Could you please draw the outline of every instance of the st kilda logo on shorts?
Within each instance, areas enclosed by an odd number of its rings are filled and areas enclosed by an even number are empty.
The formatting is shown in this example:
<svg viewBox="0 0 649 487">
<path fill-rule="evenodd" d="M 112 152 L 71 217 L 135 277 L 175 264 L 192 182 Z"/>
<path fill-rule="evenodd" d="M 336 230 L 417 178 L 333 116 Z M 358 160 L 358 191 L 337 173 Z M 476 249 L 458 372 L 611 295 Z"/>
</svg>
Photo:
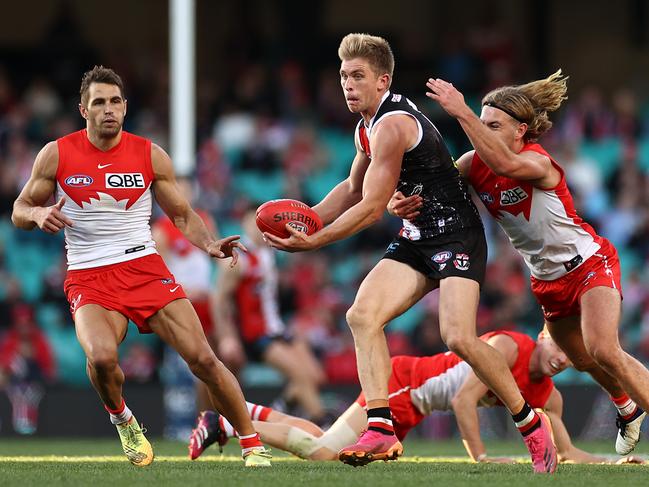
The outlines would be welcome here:
<svg viewBox="0 0 649 487">
<path fill-rule="evenodd" d="M 459 270 L 465 271 L 469 269 L 470 264 L 470 260 L 469 255 L 463 253 L 459 253 L 455 255 L 455 259 L 453 261 L 454 266 Z"/>
<path fill-rule="evenodd" d="M 145 181 L 142 173 L 105 173 L 105 184 L 107 189 L 145 189 Z"/>
</svg>

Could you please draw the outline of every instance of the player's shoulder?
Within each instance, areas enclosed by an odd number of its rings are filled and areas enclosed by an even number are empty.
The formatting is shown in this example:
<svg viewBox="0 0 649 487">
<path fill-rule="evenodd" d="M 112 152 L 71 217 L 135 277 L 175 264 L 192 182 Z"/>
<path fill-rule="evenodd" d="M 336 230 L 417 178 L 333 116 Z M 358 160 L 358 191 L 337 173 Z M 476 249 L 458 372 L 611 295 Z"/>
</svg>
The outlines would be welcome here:
<svg viewBox="0 0 649 487">
<path fill-rule="evenodd" d="M 35 164 L 35 171 L 42 176 L 49 178 L 55 177 L 58 168 L 59 158 L 59 147 L 57 141 L 51 141 L 46 144 L 43 147 L 36 157 Z"/>
<path fill-rule="evenodd" d="M 495 332 L 486 341 L 494 348 L 506 357 L 515 359 L 518 353 L 519 343 L 520 338 L 516 332 Z"/>
</svg>

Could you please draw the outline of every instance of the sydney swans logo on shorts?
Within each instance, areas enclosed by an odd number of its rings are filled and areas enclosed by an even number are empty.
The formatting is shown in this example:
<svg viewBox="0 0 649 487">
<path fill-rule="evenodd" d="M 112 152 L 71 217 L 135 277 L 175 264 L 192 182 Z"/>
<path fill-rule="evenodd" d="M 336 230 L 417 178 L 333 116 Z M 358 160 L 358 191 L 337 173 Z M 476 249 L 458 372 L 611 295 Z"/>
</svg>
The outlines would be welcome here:
<svg viewBox="0 0 649 487">
<path fill-rule="evenodd" d="M 70 305 L 71 313 L 74 314 L 82 298 L 82 294 L 78 294 L 78 296 L 71 301 Z"/>
<path fill-rule="evenodd" d="M 470 265 L 470 260 L 469 255 L 462 253 L 457 253 L 453 262 L 454 266 L 459 270 L 465 271 L 469 269 Z"/>
<path fill-rule="evenodd" d="M 105 173 L 105 180 L 106 188 L 111 189 L 145 189 L 145 181 L 142 173 Z"/>
<path fill-rule="evenodd" d="M 93 178 L 87 175 L 83 175 L 77 174 L 79 175 L 71 175 L 65 179 L 65 184 L 72 187 L 83 187 L 91 185 L 93 182 Z"/>
</svg>

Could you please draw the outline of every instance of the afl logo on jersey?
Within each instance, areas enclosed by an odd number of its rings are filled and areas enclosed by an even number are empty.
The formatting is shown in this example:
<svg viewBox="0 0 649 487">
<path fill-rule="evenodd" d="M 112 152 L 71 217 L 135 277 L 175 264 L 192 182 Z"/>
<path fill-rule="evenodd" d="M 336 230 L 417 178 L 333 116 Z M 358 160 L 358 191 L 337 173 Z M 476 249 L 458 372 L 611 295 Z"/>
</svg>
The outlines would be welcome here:
<svg viewBox="0 0 649 487">
<path fill-rule="evenodd" d="M 65 184 L 72 187 L 83 187 L 91 185 L 93 182 L 93 178 L 89 176 L 85 175 L 72 175 L 65 179 Z"/>
<path fill-rule="evenodd" d="M 494 198 L 490 193 L 486 192 L 483 192 L 479 194 L 479 198 L 486 204 L 493 204 L 494 202 Z"/>
<path fill-rule="evenodd" d="M 142 173 L 105 173 L 105 183 L 107 189 L 113 188 L 130 189 L 138 188 L 143 189 L 145 188 L 145 181 Z"/>
</svg>

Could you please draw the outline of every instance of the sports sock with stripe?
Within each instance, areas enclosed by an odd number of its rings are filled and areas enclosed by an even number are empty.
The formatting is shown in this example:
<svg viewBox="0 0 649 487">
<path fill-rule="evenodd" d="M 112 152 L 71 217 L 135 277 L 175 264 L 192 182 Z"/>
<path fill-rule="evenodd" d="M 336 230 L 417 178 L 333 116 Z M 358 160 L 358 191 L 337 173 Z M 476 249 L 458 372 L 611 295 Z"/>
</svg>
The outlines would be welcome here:
<svg viewBox="0 0 649 487">
<path fill-rule="evenodd" d="M 125 401 L 122 397 L 120 406 L 116 409 L 112 409 L 105 405 L 103 406 L 109 414 L 111 423 L 116 425 L 118 424 L 122 424 L 129 421 L 133 415 L 131 411 L 125 403 Z"/>
<path fill-rule="evenodd" d="M 525 403 L 521 411 L 516 414 L 512 414 L 512 417 L 519 431 L 523 436 L 527 436 L 541 426 L 541 419 L 537 413 L 526 403 Z"/>
<path fill-rule="evenodd" d="M 637 405 L 627 394 L 623 394 L 622 396 L 615 398 L 611 396 L 611 399 L 618 411 L 620 415 L 623 419 L 627 419 L 631 418 L 637 409 Z"/>
<path fill-rule="evenodd" d="M 394 431 L 390 407 L 380 407 L 376 408 L 368 409 L 367 413 L 368 421 L 368 430 L 376 431 L 386 435 L 393 435 Z"/>
</svg>

